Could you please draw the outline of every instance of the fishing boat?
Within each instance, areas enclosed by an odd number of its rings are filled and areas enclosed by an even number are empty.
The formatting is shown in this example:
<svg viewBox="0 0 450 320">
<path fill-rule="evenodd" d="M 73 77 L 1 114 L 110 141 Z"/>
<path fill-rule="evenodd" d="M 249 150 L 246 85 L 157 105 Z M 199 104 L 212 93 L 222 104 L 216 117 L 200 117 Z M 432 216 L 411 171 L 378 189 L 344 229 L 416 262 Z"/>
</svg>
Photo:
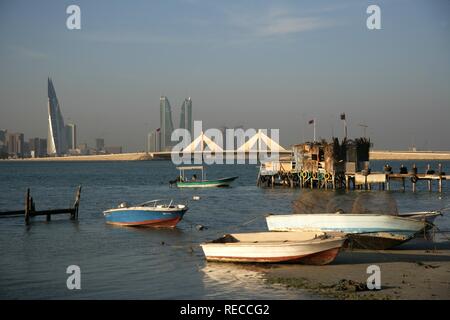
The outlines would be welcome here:
<svg viewBox="0 0 450 320">
<path fill-rule="evenodd" d="M 330 236 L 322 232 L 259 232 L 255 233 L 245 233 L 227 234 L 220 238 L 206 243 L 201 244 L 205 256 L 208 261 L 263 263 L 280 263 L 284 262 L 320 265 L 331 263 L 337 256 L 346 239 L 345 237 Z"/>
<path fill-rule="evenodd" d="M 107 223 L 116 225 L 127 226 L 156 227 L 175 227 L 180 220 L 181 220 L 188 209 L 187 205 L 183 204 L 173 204 L 173 200 L 167 204 L 160 200 L 152 200 L 134 206 L 130 206 L 126 203 L 122 203 L 116 208 L 107 210 L 103 212 Z"/>
<path fill-rule="evenodd" d="M 389 215 L 375 214 L 303 214 L 271 215 L 266 218 L 266 222 L 270 231 L 302 231 L 306 230 L 330 232 L 339 232 L 348 235 L 349 240 L 349 245 L 353 248 L 358 248 L 384 250 L 394 247 L 412 239 L 417 234 L 426 229 L 429 224 L 425 221 L 409 218 Z"/>
<path fill-rule="evenodd" d="M 204 166 L 187 166 L 185 167 L 176 167 L 180 172 L 179 176 L 176 181 L 177 187 L 182 188 L 194 188 L 217 187 L 228 187 L 232 182 L 238 178 L 237 176 L 222 178 L 218 179 L 210 180 L 205 179 Z M 200 180 L 195 173 L 190 180 L 186 177 L 186 171 L 191 171 L 196 170 L 201 171 L 201 178 Z"/>
</svg>

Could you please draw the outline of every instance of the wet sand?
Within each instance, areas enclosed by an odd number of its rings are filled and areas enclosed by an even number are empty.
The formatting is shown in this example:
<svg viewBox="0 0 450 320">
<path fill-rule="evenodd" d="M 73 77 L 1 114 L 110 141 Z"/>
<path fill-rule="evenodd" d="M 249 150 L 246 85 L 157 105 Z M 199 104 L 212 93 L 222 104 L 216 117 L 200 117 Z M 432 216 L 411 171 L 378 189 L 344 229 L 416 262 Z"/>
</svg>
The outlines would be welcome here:
<svg viewBox="0 0 450 320">
<path fill-rule="evenodd" d="M 335 299 L 418 299 L 422 300 L 437 299 L 450 299 L 450 242 L 433 243 L 422 240 L 415 240 L 398 247 L 396 250 L 376 251 L 362 250 L 342 251 L 332 264 L 324 266 L 292 265 L 278 265 L 265 271 L 265 277 L 268 285 L 283 285 L 295 290 L 305 290 L 320 297 Z M 368 265 L 379 265 L 381 272 L 381 290 L 367 290 L 365 284 L 369 276 L 366 272 Z"/>
</svg>

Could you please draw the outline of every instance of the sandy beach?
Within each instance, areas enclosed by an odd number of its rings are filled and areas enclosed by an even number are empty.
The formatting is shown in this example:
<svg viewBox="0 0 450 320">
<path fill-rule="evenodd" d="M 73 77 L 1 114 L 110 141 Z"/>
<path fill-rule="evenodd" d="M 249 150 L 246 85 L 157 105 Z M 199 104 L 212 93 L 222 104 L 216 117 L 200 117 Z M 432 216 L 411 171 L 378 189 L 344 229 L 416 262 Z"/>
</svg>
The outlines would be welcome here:
<svg viewBox="0 0 450 320">
<path fill-rule="evenodd" d="M 419 152 L 407 151 L 386 151 L 376 150 L 370 152 L 370 159 L 373 160 L 450 160 L 450 151 L 423 151 Z"/>
<path fill-rule="evenodd" d="M 127 153 L 117 154 L 95 155 L 85 155 L 75 156 L 53 157 L 33 158 L 17 159 L 10 159 L 5 161 L 134 161 L 151 160 L 152 158 L 150 155 L 144 152 L 138 153 Z"/>
<path fill-rule="evenodd" d="M 53 157 L 36 158 L 16 159 L 11 159 L 7 161 L 137 161 L 152 160 L 153 158 L 150 154 L 143 152 L 137 152 L 135 153 L 109 154 L 105 155 L 89 155 L 75 156 Z M 398 151 L 370 151 L 370 160 L 450 160 L 450 151 L 436 151 L 420 152 Z"/>
<path fill-rule="evenodd" d="M 292 265 L 279 265 L 265 271 L 265 277 L 268 284 L 286 286 L 294 290 L 302 289 L 324 298 L 345 299 L 418 299 L 422 300 L 437 299 L 450 299 L 450 242 L 433 243 L 422 240 L 414 240 L 393 250 L 379 251 L 358 250 L 350 251 L 342 251 L 332 264 L 324 266 Z M 379 265 L 381 272 L 381 290 L 367 290 L 365 285 L 369 275 L 366 271 L 369 265 Z"/>
</svg>

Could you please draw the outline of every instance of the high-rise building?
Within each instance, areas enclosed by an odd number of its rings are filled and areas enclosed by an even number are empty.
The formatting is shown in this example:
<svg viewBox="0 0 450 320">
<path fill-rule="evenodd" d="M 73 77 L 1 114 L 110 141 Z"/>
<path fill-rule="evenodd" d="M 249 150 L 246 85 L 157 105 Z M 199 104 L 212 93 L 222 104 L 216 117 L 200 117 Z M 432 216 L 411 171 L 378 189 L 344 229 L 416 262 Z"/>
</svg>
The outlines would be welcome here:
<svg viewBox="0 0 450 320">
<path fill-rule="evenodd" d="M 61 112 L 60 107 L 53 84 L 51 78 L 48 78 L 48 113 L 49 119 L 48 136 L 48 140 L 47 153 L 50 155 L 61 155 L 67 153 L 67 146 L 66 131 L 63 118 Z"/>
<path fill-rule="evenodd" d="M 77 147 L 77 136 L 76 125 L 74 124 L 68 123 L 65 127 L 67 143 L 67 149 L 72 150 L 76 149 Z"/>
<path fill-rule="evenodd" d="M 29 146 L 30 152 L 32 157 L 44 157 L 46 154 L 47 145 L 47 141 L 46 139 L 36 138 L 32 138 L 30 139 L 29 140 Z"/>
<path fill-rule="evenodd" d="M 10 156 L 23 157 L 24 155 L 24 144 L 25 146 L 24 139 L 24 134 L 22 133 L 8 133 L 7 138 L 7 151 Z"/>
<path fill-rule="evenodd" d="M 161 96 L 160 101 L 160 119 L 161 141 L 161 151 L 168 151 L 172 145 L 171 139 L 171 135 L 174 129 L 172 118 L 171 106 L 166 96 Z"/>
<path fill-rule="evenodd" d="M 0 145 L 6 145 L 7 134 L 7 130 L 0 129 Z"/>
<path fill-rule="evenodd" d="M 105 147 L 105 142 L 103 138 L 97 138 L 96 141 L 96 149 L 97 153 L 99 151 L 104 151 Z"/>
<path fill-rule="evenodd" d="M 159 127 L 158 129 L 157 129 L 149 134 L 148 139 L 148 151 L 151 152 L 157 152 L 161 151 L 161 132 Z"/>
<path fill-rule="evenodd" d="M 189 97 L 184 100 L 184 101 L 181 107 L 180 123 L 179 127 L 188 130 L 192 136 L 193 125 L 192 112 L 192 101 L 190 97 Z"/>
</svg>

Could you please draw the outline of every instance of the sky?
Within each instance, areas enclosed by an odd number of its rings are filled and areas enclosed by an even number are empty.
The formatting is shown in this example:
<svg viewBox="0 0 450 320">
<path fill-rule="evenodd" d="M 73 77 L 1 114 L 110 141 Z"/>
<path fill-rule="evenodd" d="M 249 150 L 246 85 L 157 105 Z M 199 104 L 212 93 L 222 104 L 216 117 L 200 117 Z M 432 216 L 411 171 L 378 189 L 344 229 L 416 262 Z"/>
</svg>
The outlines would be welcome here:
<svg viewBox="0 0 450 320">
<path fill-rule="evenodd" d="M 450 0 L 420 0 L 266 1 L 262 0 L 236 1 L 183 0 L 149 1 L 102 0 L 90 1 L 46 1 L 0 0 L 0 128 L 13 132 L 23 132 L 27 138 L 47 136 L 47 77 L 52 77 L 65 121 L 75 123 L 78 130 L 78 142 L 95 146 L 95 138 L 104 138 L 106 145 L 122 145 L 126 151 L 144 150 L 148 132 L 159 127 L 159 96 L 167 95 L 172 107 L 174 124 L 178 125 L 181 105 L 185 97 L 192 97 L 194 119 L 203 121 L 203 128 L 243 126 L 247 128 L 280 129 L 280 143 L 285 146 L 313 139 L 313 129 L 307 120 L 316 119 L 317 137 L 343 136 L 343 125 L 338 116 L 344 112 L 347 118 L 349 137 L 355 137 L 363 135 L 361 124 L 365 124 L 375 149 L 407 149 L 413 145 L 422 150 L 450 150 Z M 81 8 L 81 30 L 70 30 L 66 28 L 67 8 L 72 3 Z M 366 8 L 373 3 L 381 8 L 381 30 L 368 30 Z"/>
</svg>

